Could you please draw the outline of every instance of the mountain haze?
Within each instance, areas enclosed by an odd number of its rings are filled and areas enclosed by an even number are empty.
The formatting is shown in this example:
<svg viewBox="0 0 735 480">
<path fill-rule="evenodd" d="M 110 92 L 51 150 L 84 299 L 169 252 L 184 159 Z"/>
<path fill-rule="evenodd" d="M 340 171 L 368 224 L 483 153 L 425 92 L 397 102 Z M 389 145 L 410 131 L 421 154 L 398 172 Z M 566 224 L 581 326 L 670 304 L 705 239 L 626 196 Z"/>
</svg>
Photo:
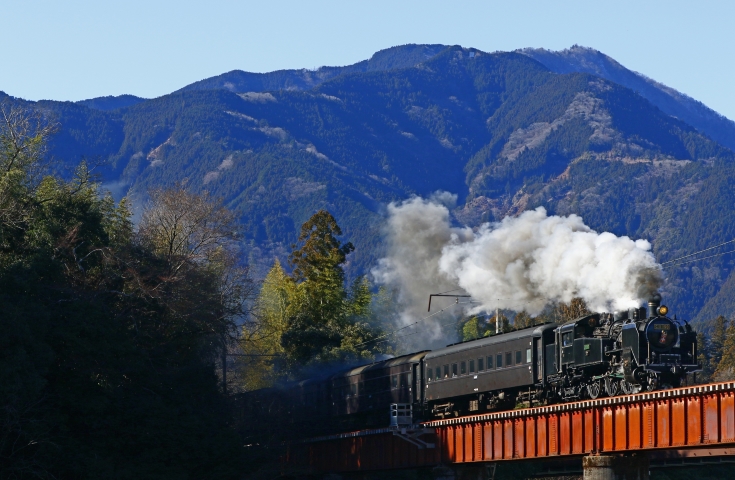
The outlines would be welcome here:
<svg viewBox="0 0 735 480">
<path fill-rule="evenodd" d="M 735 237 L 735 154 L 728 147 L 735 137 L 727 132 L 731 122 L 693 100 L 630 71 L 600 53 L 576 47 L 564 52 L 530 51 L 488 53 L 458 46 L 409 45 L 378 52 L 371 59 L 349 66 L 255 74 L 237 71 L 206 79 L 156 99 L 136 101 L 117 109 L 101 108 L 114 102 L 27 102 L 4 95 L 4 99 L 54 112 L 63 128 L 51 146 L 55 156 L 76 163 L 82 155 L 107 160 L 102 179 L 117 193 L 128 192 L 140 205 L 150 187 L 185 180 L 193 190 L 208 190 L 240 213 L 245 234 L 244 245 L 250 262 L 263 272 L 276 256 L 284 259 L 301 223 L 320 207 L 332 212 L 357 250 L 349 259 L 348 275 L 367 272 L 382 254 L 381 230 L 386 203 L 443 189 L 458 195 L 459 204 L 452 210 L 456 223 L 474 226 L 543 205 L 551 214 L 579 214 L 594 229 L 651 240 L 658 260 L 663 262 Z M 675 311 L 688 317 L 735 313 L 733 259 L 725 256 L 668 269 L 663 294 Z"/>
</svg>

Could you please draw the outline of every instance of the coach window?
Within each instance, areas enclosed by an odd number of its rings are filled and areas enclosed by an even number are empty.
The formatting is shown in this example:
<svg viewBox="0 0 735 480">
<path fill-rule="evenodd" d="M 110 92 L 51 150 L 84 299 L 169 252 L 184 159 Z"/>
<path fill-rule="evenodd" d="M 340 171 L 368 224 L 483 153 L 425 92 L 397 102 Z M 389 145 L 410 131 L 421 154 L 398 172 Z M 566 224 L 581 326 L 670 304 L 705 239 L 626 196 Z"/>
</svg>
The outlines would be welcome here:
<svg viewBox="0 0 735 480">
<path fill-rule="evenodd" d="M 475 360 L 470 360 L 469 363 L 469 373 L 471 374 L 475 373 Z"/>
<path fill-rule="evenodd" d="M 503 357 L 502 354 L 497 354 L 496 357 L 496 368 L 501 368 L 502 366 L 502 361 Z"/>
<path fill-rule="evenodd" d="M 442 378 L 441 373 L 441 367 L 437 366 L 435 372 L 435 380 L 438 380 Z"/>
<path fill-rule="evenodd" d="M 484 364 L 483 366 L 484 360 L 483 358 L 479 358 L 477 361 L 478 365 L 478 372 L 480 372 L 484 370 Z"/>
<path fill-rule="evenodd" d="M 505 363 L 506 367 L 508 367 L 512 366 L 512 352 L 507 352 L 505 356 Z"/>
<path fill-rule="evenodd" d="M 522 363 L 522 352 L 520 351 L 516 351 L 515 354 L 515 364 L 517 365 Z"/>
<path fill-rule="evenodd" d="M 458 367 L 457 363 L 453 363 L 455 364 L 452 364 L 452 377 L 456 377 L 458 373 Z"/>
<path fill-rule="evenodd" d="M 398 387 L 398 375 L 393 375 L 391 376 L 392 388 L 395 389 Z"/>
<path fill-rule="evenodd" d="M 351 396 L 355 396 L 357 392 L 357 385 L 353 383 L 350 386 L 350 392 Z"/>
<path fill-rule="evenodd" d="M 526 348 L 526 363 L 531 363 L 532 361 L 532 351 L 529 347 L 527 350 Z"/>
<path fill-rule="evenodd" d="M 488 356 L 487 359 L 487 370 L 492 370 L 493 368 L 493 358 L 492 356 Z"/>
<path fill-rule="evenodd" d="M 460 373 L 461 375 L 465 375 L 467 372 L 467 365 L 466 361 L 461 361 L 460 364 Z"/>
<path fill-rule="evenodd" d="M 429 383 L 432 379 L 432 368 L 427 366 L 427 380 Z"/>
<path fill-rule="evenodd" d="M 444 368 L 444 378 L 448 378 L 449 376 L 449 365 L 447 364 L 448 365 L 444 365 L 443 370 Z"/>
</svg>

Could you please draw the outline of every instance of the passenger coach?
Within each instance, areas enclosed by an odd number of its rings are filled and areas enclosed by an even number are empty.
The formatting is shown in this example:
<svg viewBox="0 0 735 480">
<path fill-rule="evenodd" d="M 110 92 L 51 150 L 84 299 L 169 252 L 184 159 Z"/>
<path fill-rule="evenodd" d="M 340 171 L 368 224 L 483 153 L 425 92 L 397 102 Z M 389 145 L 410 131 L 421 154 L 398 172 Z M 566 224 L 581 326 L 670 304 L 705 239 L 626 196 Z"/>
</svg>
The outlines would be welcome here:
<svg viewBox="0 0 735 480">
<path fill-rule="evenodd" d="M 527 396 L 529 387 L 532 394 L 543 386 L 544 372 L 543 352 L 546 345 L 553 344 L 555 324 L 547 324 L 535 327 L 462 343 L 450 345 L 445 348 L 429 352 L 424 358 L 424 398 L 431 415 L 440 417 L 503 407 L 512 408 L 518 397 Z"/>
</svg>

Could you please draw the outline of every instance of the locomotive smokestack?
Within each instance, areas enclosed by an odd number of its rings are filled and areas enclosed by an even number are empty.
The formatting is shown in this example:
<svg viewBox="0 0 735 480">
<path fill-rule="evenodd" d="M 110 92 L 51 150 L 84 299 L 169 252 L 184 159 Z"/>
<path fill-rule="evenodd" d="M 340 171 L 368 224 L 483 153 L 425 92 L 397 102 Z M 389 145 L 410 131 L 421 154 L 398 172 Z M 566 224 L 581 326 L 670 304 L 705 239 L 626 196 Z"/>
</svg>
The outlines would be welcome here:
<svg viewBox="0 0 735 480">
<path fill-rule="evenodd" d="M 651 315 L 655 316 L 659 306 L 661 305 L 662 298 L 660 294 L 656 293 L 649 298 L 648 303 L 649 310 L 650 314 Z"/>
</svg>

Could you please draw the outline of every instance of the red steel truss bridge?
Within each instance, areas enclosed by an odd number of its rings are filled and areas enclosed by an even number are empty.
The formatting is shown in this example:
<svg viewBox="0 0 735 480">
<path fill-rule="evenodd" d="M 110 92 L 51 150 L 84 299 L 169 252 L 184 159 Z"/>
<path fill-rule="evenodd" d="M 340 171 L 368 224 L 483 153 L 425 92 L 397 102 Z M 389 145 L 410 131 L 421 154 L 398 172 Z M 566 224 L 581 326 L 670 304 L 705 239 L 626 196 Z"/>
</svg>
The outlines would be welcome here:
<svg viewBox="0 0 735 480">
<path fill-rule="evenodd" d="M 342 474 L 400 469 L 433 467 L 486 472 L 489 477 L 499 462 L 542 460 L 575 466 L 587 478 L 647 478 L 649 467 L 735 460 L 735 382 L 726 382 L 592 400 L 431 421 L 411 426 L 360 431 L 315 438 L 289 445 L 282 461 L 284 469 L 296 469 L 303 472 Z"/>
</svg>

